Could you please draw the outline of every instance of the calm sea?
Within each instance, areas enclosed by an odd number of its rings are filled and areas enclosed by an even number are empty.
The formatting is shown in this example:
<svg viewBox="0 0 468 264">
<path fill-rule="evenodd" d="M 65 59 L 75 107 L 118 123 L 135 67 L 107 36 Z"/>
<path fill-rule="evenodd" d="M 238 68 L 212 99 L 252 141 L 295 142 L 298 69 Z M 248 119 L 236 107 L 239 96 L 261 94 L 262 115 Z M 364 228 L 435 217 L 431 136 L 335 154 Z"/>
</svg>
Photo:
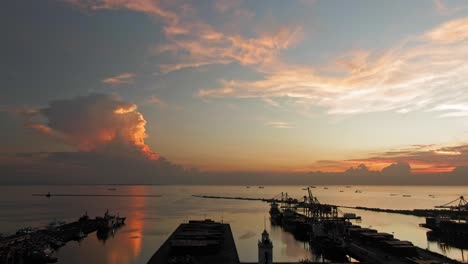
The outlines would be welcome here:
<svg viewBox="0 0 468 264">
<path fill-rule="evenodd" d="M 262 190 L 256 186 L 247 187 L 243 186 L 0 186 L 0 232 L 9 234 L 22 227 L 44 226 L 54 220 L 73 221 L 86 212 L 92 217 L 103 214 L 107 210 L 127 217 L 126 225 L 105 241 L 99 240 L 94 232 L 80 242 L 70 242 L 56 253 L 60 263 L 106 263 L 110 264 L 123 263 L 145 263 L 179 224 L 189 219 L 200 219 L 209 218 L 230 223 L 241 261 L 257 261 L 257 241 L 264 227 L 264 221 L 274 244 L 274 260 L 279 261 L 295 261 L 305 258 L 321 260 L 320 256 L 316 256 L 306 243 L 297 241 L 288 233 L 277 227 L 271 226 L 268 220 L 268 204 L 258 201 L 216 200 L 197 198 L 190 196 L 194 194 L 272 198 L 282 192 L 286 192 L 293 197 L 300 198 L 305 195 L 304 186 L 265 186 Z M 429 208 L 446 203 L 462 195 L 468 195 L 468 187 L 424 186 L 326 186 L 317 186 L 313 191 L 323 203 L 351 206 L 359 206 L 402 209 Z M 384 232 L 393 233 L 396 238 L 412 241 L 414 244 L 468 263 L 462 249 L 450 246 L 440 242 L 430 242 L 425 235 L 427 230 L 417 225 L 424 222 L 424 218 L 392 214 L 347 210 L 342 211 L 356 213 L 362 217 L 361 226 L 371 227 Z M 158 198 L 140 197 L 32 197 L 32 193 L 58 193 L 93 194 L 140 194 L 163 195 Z M 115 192 L 107 188 L 116 188 Z M 363 191 L 356 194 L 356 190 Z"/>
</svg>

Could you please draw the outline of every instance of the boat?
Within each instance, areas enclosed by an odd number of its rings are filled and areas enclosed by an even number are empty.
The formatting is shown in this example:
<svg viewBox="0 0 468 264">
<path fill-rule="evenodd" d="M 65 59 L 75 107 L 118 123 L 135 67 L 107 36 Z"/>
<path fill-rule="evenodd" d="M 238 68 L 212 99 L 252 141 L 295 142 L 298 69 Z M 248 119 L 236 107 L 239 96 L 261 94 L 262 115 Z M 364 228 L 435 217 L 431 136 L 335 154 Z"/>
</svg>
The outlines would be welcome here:
<svg viewBox="0 0 468 264">
<path fill-rule="evenodd" d="M 324 187 L 323 189 L 328 189 L 328 187 Z"/>
<path fill-rule="evenodd" d="M 346 188 L 350 188 L 352 187 L 348 185 L 347 187 L 346 185 Z"/>
<path fill-rule="evenodd" d="M 468 203 L 462 195 L 459 198 L 453 201 L 443 205 L 439 206 L 435 206 L 435 208 L 441 208 L 448 209 L 453 212 L 453 217 L 441 216 L 440 215 L 433 217 L 426 217 L 425 222 L 419 226 L 431 229 L 437 235 L 453 237 L 451 238 L 456 239 L 468 239 L 468 223 L 467 219 L 468 207 Z M 451 205 L 455 203 L 459 203 L 456 205 Z"/>
<path fill-rule="evenodd" d="M 309 189 L 305 188 L 302 188 L 302 190 L 307 191 Z"/>
<path fill-rule="evenodd" d="M 309 188 L 316 188 L 316 186 L 309 186 Z"/>
<path fill-rule="evenodd" d="M 390 196 L 396 196 L 398 194 L 392 193 L 391 192 Z"/>
<path fill-rule="evenodd" d="M 107 210 L 104 215 L 104 217 L 96 217 L 96 220 L 99 220 L 98 229 L 104 230 L 108 230 L 110 229 L 119 227 L 125 224 L 126 217 L 120 217 L 118 214 L 117 216 L 111 215 L 109 214 L 108 210 Z"/>
<path fill-rule="evenodd" d="M 115 188 L 108 188 L 109 191 L 115 191 L 117 189 Z"/>
<path fill-rule="evenodd" d="M 341 192 L 345 192 L 342 190 L 338 191 Z"/>
<path fill-rule="evenodd" d="M 360 190 L 355 190 L 355 193 L 362 193 L 362 191 Z"/>
<path fill-rule="evenodd" d="M 411 195 L 403 195 L 403 197 L 411 197 Z"/>
<path fill-rule="evenodd" d="M 45 196 L 48 198 L 52 197 L 51 196 L 51 193 L 49 191 Z"/>
<path fill-rule="evenodd" d="M 264 189 L 264 187 L 262 186 L 257 187 L 260 189 Z"/>
<path fill-rule="evenodd" d="M 270 218 L 273 222 L 277 223 L 281 223 L 282 215 L 281 211 L 279 210 L 279 206 L 276 202 L 272 202 L 270 205 L 270 211 L 269 209 Z"/>
<path fill-rule="evenodd" d="M 250 186 L 246 186 L 246 188 L 250 188 Z"/>
</svg>

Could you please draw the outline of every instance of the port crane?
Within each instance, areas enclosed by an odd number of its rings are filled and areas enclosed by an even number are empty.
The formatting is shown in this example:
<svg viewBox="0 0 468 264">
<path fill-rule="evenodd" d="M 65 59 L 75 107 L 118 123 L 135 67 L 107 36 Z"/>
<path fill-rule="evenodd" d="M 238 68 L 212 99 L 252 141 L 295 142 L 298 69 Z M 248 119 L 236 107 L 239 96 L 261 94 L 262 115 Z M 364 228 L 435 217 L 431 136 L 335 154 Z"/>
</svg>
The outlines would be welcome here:
<svg viewBox="0 0 468 264">
<path fill-rule="evenodd" d="M 459 223 L 462 220 L 467 220 L 468 206 L 468 201 L 463 197 L 465 196 L 460 196 L 460 197 L 450 202 L 443 205 L 437 206 L 434 207 L 437 208 L 443 208 L 448 209 L 455 212 L 458 212 L 456 217 Z"/>
<path fill-rule="evenodd" d="M 468 201 L 466 200 L 465 200 L 464 196 L 460 196 L 460 197 L 450 202 L 440 206 L 435 206 L 435 208 L 444 208 L 452 210 L 464 211 L 468 211 Z M 455 204 L 458 202 L 458 204 L 456 205 L 452 205 Z"/>
</svg>

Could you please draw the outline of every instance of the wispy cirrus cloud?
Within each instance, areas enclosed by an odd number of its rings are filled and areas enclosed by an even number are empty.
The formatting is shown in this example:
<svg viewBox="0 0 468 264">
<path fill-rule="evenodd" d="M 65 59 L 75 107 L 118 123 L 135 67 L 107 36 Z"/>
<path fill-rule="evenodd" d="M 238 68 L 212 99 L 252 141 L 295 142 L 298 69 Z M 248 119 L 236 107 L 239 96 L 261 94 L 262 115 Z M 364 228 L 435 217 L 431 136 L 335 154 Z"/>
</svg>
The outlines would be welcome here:
<svg viewBox="0 0 468 264">
<path fill-rule="evenodd" d="M 265 125 L 270 127 L 284 129 L 292 128 L 296 127 L 292 124 L 287 122 L 277 121 L 273 121 L 265 123 Z"/>
<path fill-rule="evenodd" d="M 160 108 L 166 108 L 168 107 L 168 103 L 160 98 L 160 97 L 153 95 L 148 99 L 147 98 L 146 103 L 154 105 Z"/>
<path fill-rule="evenodd" d="M 143 13 L 160 20 L 166 42 L 153 48 L 152 52 L 157 55 L 170 55 L 171 62 L 160 65 L 160 73 L 167 73 L 187 68 L 216 64 L 238 63 L 264 76 L 256 80 L 225 79 L 220 81 L 218 87 L 200 89 L 196 95 L 203 98 L 255 98 L 278 105 L 282 98 L 288 98 L 302 105 L 306 104 L 324 109 L 328 114 L 339 115 L 346 115 L 382 111 L 392 111 L 403 114 L 419 110 L 428 111 L 446 111 L 440 115 L 445 117 L 465 115 L 457 109 L 451 111 L 446 105 L 460 105 L 468 99 L 464 89 L 468 83 L 468 19 L 464 18 L 449 21 L 419 35 L 403 40 L 387 50 L 353 50 L 331 60 L 326 67 L 322 65 L 299 65 L 284 61 L 280 55 L 293 47 L 300 41 L 302 34 L 302 26 L 282 26 L 268 30 L 258 31 L 253 30 L 250 35 L 239 31 L 225 30 L 219 25 L 213 25 L 203 20 L 194 6 L 184 1 L 164 1 L 142 0 L 127 1 L 115 0 L 67 0 L 77 6 L 95 11 L 104 10 L 125 9 Z M 213 8 L 219 13 L 248 18 L 247 11 L 242 9 L 242 1 L 213 1 Z M 441 1 L 437 1 L 435 5 L 443 9 L 446 5 Z M 236 10 L 243 10 L 243 12 L 232 12 Z"/>
<path fill-rule="evenodd" d="M 267 67 L 276 63 L 280 52 L 294 45 L 301 37 L 302 28 L 298 26 L 284 26 L 256 33 L 251 37 L 247 37 L 233 30 L 223 30 L 222 25 L 211 25 L 200 18 L 196 9 L 187 2 L 177 1 L 133 0 L 132 1 L 112 0 L 66 0 L 70 3 L 81 8 L 93 11 L 123 9 L 130 10 L 143 13 L 161 20 L 164 34 L 166 38 L 166 43 L 152 48 L 152 52 L 157 55 L 164 54 L 171 54 L 171 63 L 167 63 L 160 66 L 160 73 L 167 73 L 187 68 L 197 67 L 214 64 L 227 64 L 235 62 L 244 65 L 253 65 Z M 225 20 L 227 16 L 234 22 L 244 21 L 255 15 L 249 10 L 240 8 L 241 1 L 213 1 L 214 9 L 222 15 Z"/>
<path fill-rule="evenodd" d="M 451 15 L 455 13 L 459 12 L 468 8 L 468 6 L 467 5 L 463 6 L 450 6 L 443 0 L 434 0 L 435 11 L 441 15 Z"/>
<path fill-rule="evenodd" d="M 447 22 L 419 36 L 407 39 L 390 49 L 383 51 L 353 51 L 339 57 L 332 63 L 333 67 L 325 67 L 304 65 L 276 64 L 278 68 L 267 71 L 253 67 L 263 74 L 263 78 L 254 81 L 234 80 L 220 80 L 220 87 L 212 89 L 203 89 L 198 92 L 198 96 L 205 98 L 258 98 L 262 100 L 270 100 L 282 98 L 288 98 L 302 102 L 308 101 L 310 105 L 322 107 L 330 114 L 354 114 L 381 111 L 393 111 L 401 113 L 405 113 L 417 110 L 429 110 L 453 101 L 462 102 L 468 100 L 468 95 L 464 92 L 468 81 L 468 19 L 460 19 Z M 451 111 L 446 115 L 455 115 Z"/>
<path fill-rule="evenodd" d="M 136 76 L 134 73 L 123 73 L 118 75 L 106 78 L 100 81 L 103 83 L 111 85 L 116 85 L 133 83 Z"/>
</svg>

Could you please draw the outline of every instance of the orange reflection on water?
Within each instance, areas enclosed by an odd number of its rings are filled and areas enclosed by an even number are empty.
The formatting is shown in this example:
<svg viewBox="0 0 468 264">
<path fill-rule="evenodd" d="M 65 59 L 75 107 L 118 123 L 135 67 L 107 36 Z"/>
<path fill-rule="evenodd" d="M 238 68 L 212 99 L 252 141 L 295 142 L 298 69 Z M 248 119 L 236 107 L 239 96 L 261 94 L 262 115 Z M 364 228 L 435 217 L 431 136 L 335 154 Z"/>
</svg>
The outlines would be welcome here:
<svg viewBox="0 0 468 264">
<path fill-rule="evenodd" d="M 128 206 L 130 210 L 126 216 L 126 225 L 121 229 L 116 231 L 116 236 L 126 236 L 121 238 L 117 237 L 111 241 L 116 244 L 114 245 L 109 253 L 108 262 L 110 264 L 115 264 L 136 262 L 136 258 L 140 255 L 142 246 L 142 240 L 143 236 L 142 233 L 144 226 L 144 220 L 145 214 L 143 210 L 146 205 L 146 197 L 128 197 Z M 129 188 L 129 194 L 145 194 L 144 186 L 133 186 Z"/>
</svg>

